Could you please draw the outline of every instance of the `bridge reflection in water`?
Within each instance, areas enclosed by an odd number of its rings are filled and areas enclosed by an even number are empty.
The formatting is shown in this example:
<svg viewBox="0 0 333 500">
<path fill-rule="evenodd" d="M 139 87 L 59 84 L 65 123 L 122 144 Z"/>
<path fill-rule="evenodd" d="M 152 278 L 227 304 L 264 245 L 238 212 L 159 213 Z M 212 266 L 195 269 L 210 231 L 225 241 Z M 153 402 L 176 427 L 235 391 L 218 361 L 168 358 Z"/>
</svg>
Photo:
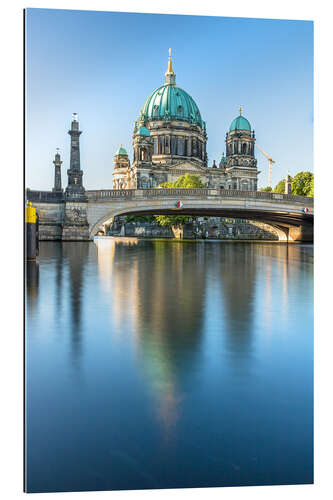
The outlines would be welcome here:
<svg viewBox="0 0 333 500">
<path fill-rule="evenodd" d="M 28 482 L 31 491 L 45 491 L 234 485 L 251 484 L 309 483 L 312 478 L 312 246 L 215 242 L 119 239 L 106 238 L 93 243 L 42 243 L 39 261 L 39 279 L 27 287 L 27 369 L 29 421 L 28 436 Z"/>
</svg>

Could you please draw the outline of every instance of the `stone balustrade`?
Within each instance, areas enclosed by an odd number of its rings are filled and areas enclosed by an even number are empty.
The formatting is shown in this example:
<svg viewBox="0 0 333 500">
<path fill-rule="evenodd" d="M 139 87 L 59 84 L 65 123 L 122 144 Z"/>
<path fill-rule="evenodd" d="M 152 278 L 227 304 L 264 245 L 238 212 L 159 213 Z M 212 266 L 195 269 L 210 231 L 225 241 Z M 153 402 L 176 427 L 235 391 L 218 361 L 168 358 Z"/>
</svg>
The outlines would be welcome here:
<svg viewBox="0 0 333 500">
<path fill-rule="evenodd" d="M 222 198 L 242 198 L 266 200 L 281 200 L 305 203 L 312 207 L 313 205 L 313 198 L 288 194 L 283 194 L 267 192 L 253 191 L 230 190 L 202 188 L 171 188 L 154 188 L 156 189 L 134 190 L 136 189 L 116 190 L 95 190 L 85 191 L 89 201 L 97 201 L 113 199 L 152 199 L 169 197 L 192 198 L 213 197 Z"/>
</svg>

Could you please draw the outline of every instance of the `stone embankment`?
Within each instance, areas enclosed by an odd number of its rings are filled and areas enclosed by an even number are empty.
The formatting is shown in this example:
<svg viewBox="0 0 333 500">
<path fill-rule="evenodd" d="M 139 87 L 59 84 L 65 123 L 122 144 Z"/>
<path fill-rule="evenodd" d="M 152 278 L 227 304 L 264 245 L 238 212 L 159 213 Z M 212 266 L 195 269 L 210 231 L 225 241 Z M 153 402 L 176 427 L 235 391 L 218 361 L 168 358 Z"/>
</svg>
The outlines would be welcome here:
<svg viewBox="0 0 333 500">
<path fill-rule="evenodd" d="M 210 238 L 227 239 L 250 240 L 278 240 L 277 232 L 270 226 L 264 223 L 258 222 L 238 220 L 231 220 L 222 222 L 209 222 L 197 224 L 189 223 L 179 227 L 168 228 L 152 223 L 134 223 L 132 222 L 121 224 L 114 228 L 109 229 L 108 234 L 130 237 L 149 238 L 176 238 L 181 239 Z"/>
</svg>

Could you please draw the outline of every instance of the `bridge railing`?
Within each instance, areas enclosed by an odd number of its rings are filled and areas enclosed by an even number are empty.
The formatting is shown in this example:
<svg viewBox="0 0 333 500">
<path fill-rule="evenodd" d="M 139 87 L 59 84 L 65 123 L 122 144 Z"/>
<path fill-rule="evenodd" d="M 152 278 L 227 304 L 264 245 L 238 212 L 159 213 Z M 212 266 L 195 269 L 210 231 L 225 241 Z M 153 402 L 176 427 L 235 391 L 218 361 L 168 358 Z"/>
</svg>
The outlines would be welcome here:
<svg viewBox="0 0 333 500">
<path fill-rule="evenodd" d="M 26 192 L 26 199 L 27 201 L 36 202 L 59 202 L 63 201 L 64 197 L 63 193 L 59 192 L 45 191 L 40 191 L 27 189 Z"/>
<path fill-rule="evenodd" d="M 89 190 L 85 192 L 89 202 L 116 199 L 149 199 L 177 197 L 181 199 L 185 198 L 202 197 L 216 197 L 222 199 L 226 198 L 261 199 L 271 201 L 279 200 L 305 203 L 311 208 L 314 203 L 314 199 L 309 197 L 286 194 L 273 193 L 269 192 L 251 191 L 231 190 L 204 188 L 190 188 L 186 189 L 182 188 L 159 188 L 155 189 L 145 189 L 141 190 L 131 189 Z M 38 191 L 26 189 L 26 199 L 32 202 L 60 202 L 64 200 L 64 194 L 50 191 Z"/>
<path fill-rule="evenodd" d="M 126 198 L 126 199 L 134 197 L 137 190 L 133 189 L 125 189 L 127 190 L 119 189 L 111 189 L 109 190 L 92 190 L 86 191 L 86 195 L 87 195 L 89 201 L 96 201 L 100 200 L 113 198 L 117 199 L 122 198 Z"/>
<path fill-rule="evenodd" d="M 205 188 L 157 188 L 138 190 L 133 189 L 115 190 L 100 190 L 86 191 L 89 201 L 96 201 L 112 199 L 129 199 L 133 198 L 140 199 L 152 199 L 170 197 L 188 198 L 189 197 L 204 197 L 233 198 L 241 198 L 256 199 L 289 201 L 305 203 L 310 206 L 313 206 L 313 198 L 288 194 L 254 191 L 229 190 Z"/>
</svg>

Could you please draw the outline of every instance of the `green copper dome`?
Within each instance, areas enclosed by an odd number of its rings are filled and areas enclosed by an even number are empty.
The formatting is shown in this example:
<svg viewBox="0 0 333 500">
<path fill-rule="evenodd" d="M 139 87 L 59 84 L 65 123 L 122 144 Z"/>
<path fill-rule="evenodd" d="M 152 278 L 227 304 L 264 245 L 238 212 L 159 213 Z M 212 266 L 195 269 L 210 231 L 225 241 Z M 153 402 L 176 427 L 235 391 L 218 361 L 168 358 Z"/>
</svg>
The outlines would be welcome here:
<svg viewBox="0 0 333 500">
<path fill-rule="evenodd" d="M 117 155 L 124 156 L 128 156 L 127 152 L 121 145 L 118 150 L 117 150 L 115 154 L 117 157 Z"/>
<path fill-rule="evenodd" d="M 168 67 L 165 76 L 165 84 L 153 91 L 146 101 L 140 112 L 140 121 L 145 123 L 151 121 L 184 121 L 198 125 L 205 130 L 205 122 L 203 122 L 199 109 L 192 97 L 182 89 L 176 85 L 176 76 L 173 70 L 171 56 L 171 49 L 169 49 L 169 54 Z"/>
<path fill-rule="evenodd" d="M 199 109 L 192 97 L 188 94 L 184 90 L 173 84 L 165 84 L 153 91 L 153 92 L 147 99 L 140 113 L 140 120 L 145 121 L 167 121 L 169 120 L 184 121 L 196 124 L 203 128 L 204 126 Z"/>
<path fill-rule="evenodd" d="M 148 137 L 150 136 L 150 132 L 149 131 L 145 126 L 141 126 L 138 131 L 138 134 L 141 136 L 148 136 Z"/>
<path fill-rule="evenodd" d="M 233 120 L 230 126 L 229 131 L 242 130 L 246 130 L 251 131 L 251 126 L 249 122 L 245 117 L 240 114 L 238 117 Z"/>
</svg>

